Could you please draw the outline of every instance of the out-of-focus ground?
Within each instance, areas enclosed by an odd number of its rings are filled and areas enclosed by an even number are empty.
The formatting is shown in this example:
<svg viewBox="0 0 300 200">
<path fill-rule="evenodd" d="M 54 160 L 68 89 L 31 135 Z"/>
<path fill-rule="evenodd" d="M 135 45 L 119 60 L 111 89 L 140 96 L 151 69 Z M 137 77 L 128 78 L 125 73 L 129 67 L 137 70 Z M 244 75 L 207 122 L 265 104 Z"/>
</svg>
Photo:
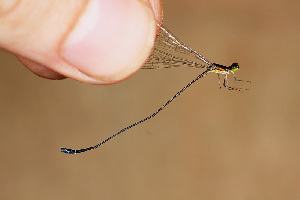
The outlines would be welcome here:
<svg viewBox="0 0 300 200">
<path fill-rule="evenodd" d="M 228 0 L 224 1 L 174 0 L 165 0 L 164 5 L 164 25 L 181 40 L 201 53 L 212 62 L 229 65 L 233 62 L 239 62 L 241 69 L 235 74 L 239 79 L 252 80 L 252 84 L 236 83 L 230 78 L 230 84 L 250 88 L 250 90 L 243 93 L 219 89 L 217 76 L 212 74 L 200 80 L 155 118 L 129 131 L 94 151 L 75 156 L 62 154 L 59 147 L 83 148 L 94 145 L 126 126 L 152 113 L 187 83 L 201 73 L 201 69 L 181 69 L 141 70 L 129 79 L 119 84 L 108 86 L 94 86 L 80 83 L 72 80 L 52 81 L 40 78 L 31 73 L 20 64 L 14 56 L 0 51 L 0 127 L 1 131 L 0 150 L 0 199 L 65 199 L 98 199 L 121 200 L 185 199 L 236 200 L 248 199 L 263 200 L 300 199 L 300 122 L 300 85 L 299 77 L 300 69 L 300 1 L 269 0 L 265 1 L 254 0 L 248 1 Z"/>
</svg>

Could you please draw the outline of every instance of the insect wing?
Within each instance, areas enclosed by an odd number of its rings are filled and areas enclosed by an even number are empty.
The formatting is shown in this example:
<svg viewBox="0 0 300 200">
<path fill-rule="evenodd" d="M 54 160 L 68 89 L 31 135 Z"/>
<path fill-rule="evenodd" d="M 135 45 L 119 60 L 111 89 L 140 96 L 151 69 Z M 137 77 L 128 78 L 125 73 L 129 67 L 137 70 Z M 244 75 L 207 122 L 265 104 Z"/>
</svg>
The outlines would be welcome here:
<svg viewBox="0 0 300 200">
<path fill-rule="evenodd" d="M 178 40 L 174 35 L 163 26 L 159 24 L 156 25 L 160 28 L 160 32 L 155 42 L 154 47 L 152 53 L 142 69 L 151 69 L 166 68 L 186 66 L 187 67 L 204 68 L 209 66 L 206 66 L 212 64 L 201 55 L 197 52 Z M 200 63 L 199 61 L 206 63 L 204 64 Z"/>
</svg>

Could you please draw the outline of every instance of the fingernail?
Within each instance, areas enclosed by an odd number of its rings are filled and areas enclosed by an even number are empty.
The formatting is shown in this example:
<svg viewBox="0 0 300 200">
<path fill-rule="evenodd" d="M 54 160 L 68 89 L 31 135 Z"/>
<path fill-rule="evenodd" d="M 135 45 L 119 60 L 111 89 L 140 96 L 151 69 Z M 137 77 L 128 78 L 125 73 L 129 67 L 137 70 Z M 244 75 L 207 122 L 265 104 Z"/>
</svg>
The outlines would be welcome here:
<svg viewBox="0 0 300 200">
<path fill-rule="evenodd" d="M 146 4 L 136 0 L 91 0 L 87 6 L 84 12 L 63 44 L 61 50 L 61 55 L 63 59 L 83 73 L 98 80 L 104 80 L 121 79 L 136 71 L 139 66 L 134 65 L 142 65 L 143 61 L 149 53 L 154 39 L 155 31 L 151 24 L 155 24 L 153 18 L 151 11 Z"/>
</svg>

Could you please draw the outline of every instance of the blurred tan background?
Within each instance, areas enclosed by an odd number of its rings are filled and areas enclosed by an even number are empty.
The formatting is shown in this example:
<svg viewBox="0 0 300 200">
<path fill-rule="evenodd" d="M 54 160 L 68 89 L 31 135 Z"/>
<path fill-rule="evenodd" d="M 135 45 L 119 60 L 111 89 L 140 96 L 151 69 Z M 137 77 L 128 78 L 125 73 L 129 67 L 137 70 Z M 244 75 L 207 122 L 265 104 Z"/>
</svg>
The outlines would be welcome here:
<svg viewBox="0 0 300 200">
<path fill-rule="evenodd" d="M 106 199 L 113 200 L 194 199 L 227 200 L 300 199 L 300 117 L 299 55 L 300 49 L 300 1 L 272 0 L 265 1 L 253 0 L 244 1 L 232 0 L 207 1 L 191 0 L 164 0 L 164 25 L 182 41 L 201 53 L 212 62 L 229 65 L 233 62 L 239 62 L 241 69 L 235 74 L 239 79 L 252 80 L 252 84 L 236 83 L 230 78 L 230 84 L 251 88 L 243 93 L 219 89 L 217 76 L 212 74 L 200 80 L 155 118 L 134 128 L 94 151 L 73 156 L 60 153 L 60 147 L 82 148 L 94 145 L 128 125 L 152 113 L 186 84 L 202 72 L 202 69 L 182 69 L 142 70 L 128 80 L 118 84 L 109 86 L 94 86 L 80 83 L 72 80 L 52 81 L 37 77 L 20 64 L 15 57 L 5 52 L 0 51 L 0 112 L 1 139 L 0 144 L 0 199 L 50 199 Z"/>
</svg>

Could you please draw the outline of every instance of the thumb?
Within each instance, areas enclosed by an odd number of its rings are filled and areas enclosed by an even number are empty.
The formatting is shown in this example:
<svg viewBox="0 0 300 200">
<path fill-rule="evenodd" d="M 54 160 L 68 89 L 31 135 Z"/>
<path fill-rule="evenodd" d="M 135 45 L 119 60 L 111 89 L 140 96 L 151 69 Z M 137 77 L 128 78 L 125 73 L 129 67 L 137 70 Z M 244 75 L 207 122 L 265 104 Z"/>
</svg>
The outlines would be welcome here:
<svg viewBox="0 0 300 200">
<path fill-rule="evenodd" d="M 18 56 L 21 61 L 33 71 L 39 75 L 47 77 L 46 71 L 72 78 L 83 82 L 95 84 L 108 84 L 118 82 L 132 75 L 145 61 L 150 52 L 154 42 L 155 34 L 155 22 L 153 13 L 145 0 L 84 0 L 80 1 L 62 0 L 24 0 L 20 1 L 14 0 L 0 0 L 0 48 L 7 50 Z M 48 73 L 48 78 L 51 78 L 51 73 Z"/>
</svg>

